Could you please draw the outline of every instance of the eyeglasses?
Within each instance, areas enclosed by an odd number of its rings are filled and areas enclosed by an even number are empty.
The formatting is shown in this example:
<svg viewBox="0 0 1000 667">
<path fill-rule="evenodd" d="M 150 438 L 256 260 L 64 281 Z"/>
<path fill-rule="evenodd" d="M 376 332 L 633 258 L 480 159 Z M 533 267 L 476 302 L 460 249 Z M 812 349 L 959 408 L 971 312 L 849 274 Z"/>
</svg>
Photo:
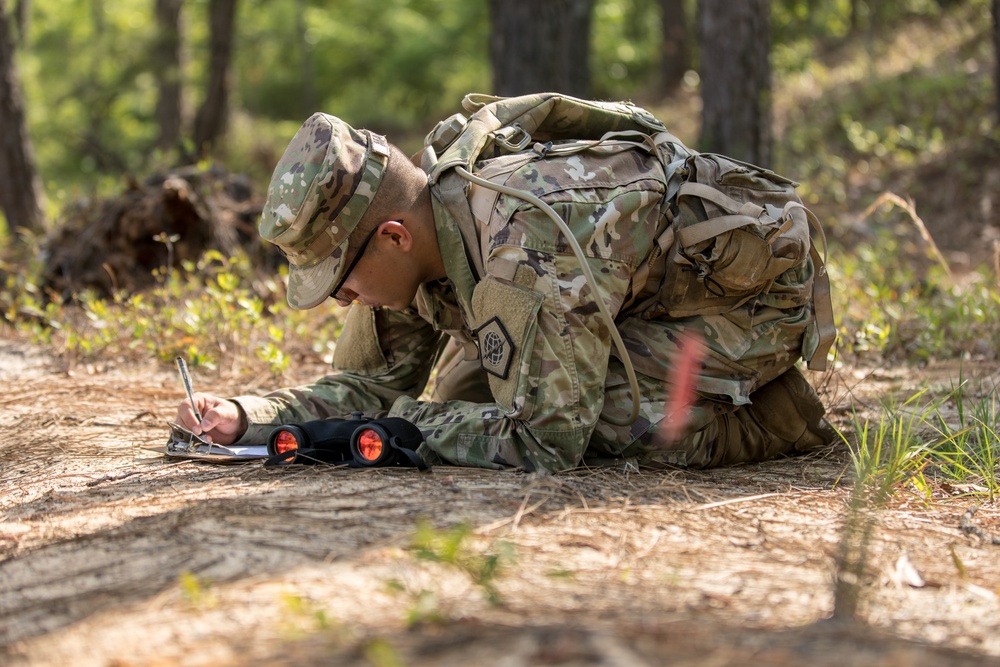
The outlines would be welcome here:
<svg viewBox="0 0 1000 667">
<path fill-rule="evenodd" d="M 345 271 L 341 279 L 329 295 L 341 304 L 348 304 L 354 300 L 339 296 L 339 293 L 347 279 L 362 257 L 371 240 L 380 227 L 378 225 L 370 231 L 363 241 L 353 259 Z"/>
</svg>

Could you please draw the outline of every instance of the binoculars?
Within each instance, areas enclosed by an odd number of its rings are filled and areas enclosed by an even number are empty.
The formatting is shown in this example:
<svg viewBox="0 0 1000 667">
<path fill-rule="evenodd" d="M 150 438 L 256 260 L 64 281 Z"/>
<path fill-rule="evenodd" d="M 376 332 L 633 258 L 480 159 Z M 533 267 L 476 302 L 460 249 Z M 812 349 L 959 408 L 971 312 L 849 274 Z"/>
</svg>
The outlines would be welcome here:
<svg viewBox="0 0 1000 667">
<path fill-rule="evenodd" d="M 407 420 L 395 417 L 372 419 L 354 411 L 350 419 L 334 418 L 280 426 L 270 435 L 267 446 L 270 464 L 311 464 L 315 463 L 344 464 L 354 467 L 416 467 L 424 471 L 429 467 L 415 451 L 424 441 L 423 435 L 415 425 Z"/>
</svg>

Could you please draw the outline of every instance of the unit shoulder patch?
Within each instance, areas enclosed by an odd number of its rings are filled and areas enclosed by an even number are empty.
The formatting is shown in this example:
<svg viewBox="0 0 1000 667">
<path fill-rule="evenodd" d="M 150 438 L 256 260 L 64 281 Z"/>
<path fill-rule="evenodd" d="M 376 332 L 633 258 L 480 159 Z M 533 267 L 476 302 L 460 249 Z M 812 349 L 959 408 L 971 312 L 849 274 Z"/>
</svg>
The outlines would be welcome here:
<svg viewBox="0 0 1000 667">
<path fill-rule="evenodd" d="M 479 346 L 481 367 L 487 372 L 503 380 L 507 379 L 515 350 L 515 345 L 499 317 L 494 316 L 475 330 Z"/>
</svg>

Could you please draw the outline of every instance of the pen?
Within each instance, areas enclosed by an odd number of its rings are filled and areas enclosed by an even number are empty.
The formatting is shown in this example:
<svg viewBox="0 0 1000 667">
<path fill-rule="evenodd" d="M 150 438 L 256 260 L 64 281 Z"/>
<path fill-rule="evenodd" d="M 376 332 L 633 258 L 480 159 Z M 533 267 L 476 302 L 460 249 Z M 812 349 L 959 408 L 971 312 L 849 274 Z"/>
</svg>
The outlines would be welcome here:
<svg viewBox="0 0 1000 667">
<path fill-rule="evenodd" d="M 176 363 L 189 401 L 190 401 L 194 414 L 200 426 L 202 417 L 194 400 L 192 386 L 186 363 L 182 357 L 176 357 Z"/>
</svg>

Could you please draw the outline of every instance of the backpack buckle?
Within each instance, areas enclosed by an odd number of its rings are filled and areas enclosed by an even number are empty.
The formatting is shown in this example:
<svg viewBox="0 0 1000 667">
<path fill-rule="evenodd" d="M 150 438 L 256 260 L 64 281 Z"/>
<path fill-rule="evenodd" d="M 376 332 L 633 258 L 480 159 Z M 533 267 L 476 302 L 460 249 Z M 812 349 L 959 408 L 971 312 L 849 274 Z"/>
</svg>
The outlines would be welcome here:
<svg viewBox="0 0 1000 667">
<path fill-rule="evenodd" d="M 513 124 L 496 130 L 493 134 L 495 143 L 509 152 L 514 153 L 522 151 L 528 144 L 531 140 L 530 134 L 517 124 Z"/>
</svg>

